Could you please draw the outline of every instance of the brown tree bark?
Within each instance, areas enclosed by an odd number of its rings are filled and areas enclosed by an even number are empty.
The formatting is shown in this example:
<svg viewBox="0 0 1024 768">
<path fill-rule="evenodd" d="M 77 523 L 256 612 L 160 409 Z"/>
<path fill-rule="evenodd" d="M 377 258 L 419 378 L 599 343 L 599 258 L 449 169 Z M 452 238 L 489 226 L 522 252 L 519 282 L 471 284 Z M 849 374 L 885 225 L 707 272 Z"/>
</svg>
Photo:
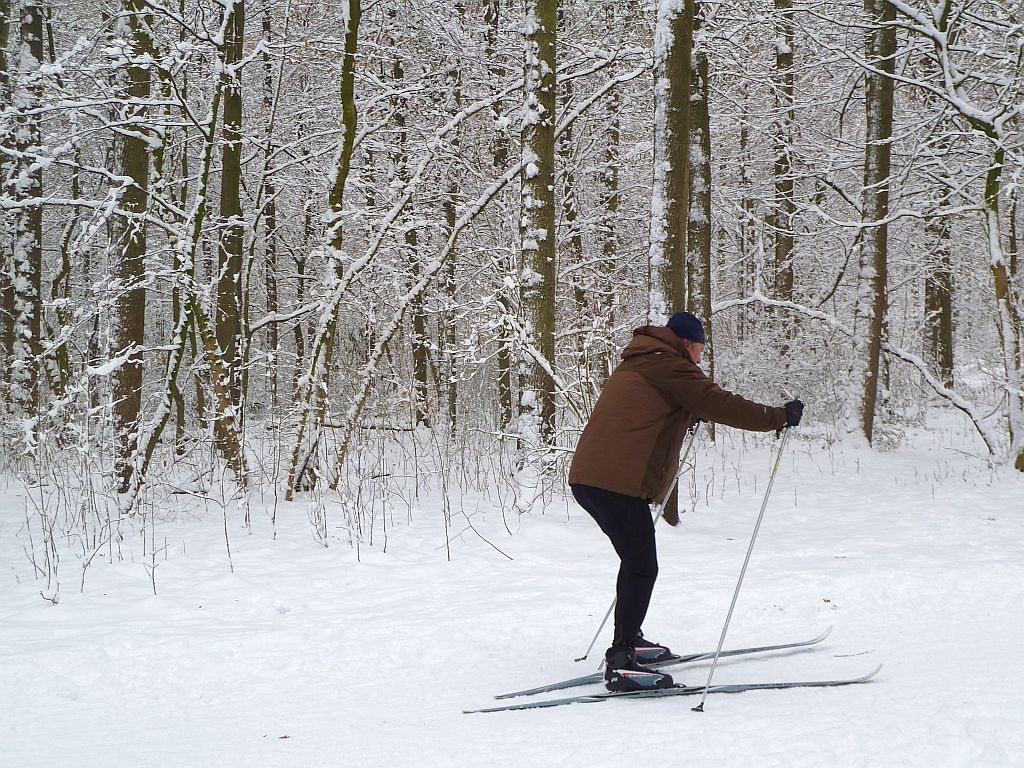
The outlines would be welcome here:
<svg viewBox="0 0 1024 768">
<path fill-rule="evenodd" d="M 513 338 L 507 323 L 502 323 L 499 332 L 497 355 L 498 374 L 497 378 L 499 413 L 499 428 L 504 429 L 510 425 L 514 416 Z M 496 43 L 500 34 L 500 0 L 483 0 L 484 20 L 486 24 L 485 37 L 485 55 L 495 82 L 501 84 L 506 74 L 505 68 L 496 60 Z M 507 132 L 502 126 L 504 121 L 502 104 L 498 100 L 493 109 L 496 128 L 493 143 L 493 167 L 497 175 L 502 174 L 509 159 L 509 140 Z M 513 317 L 515 312 L 512 299 L 506 288 L 501 288 L 498 299 L 502 313 L 507 317 Z M 512 264 L 502 259 L 499 266 L 504 274 L 512 273 Z"/>
<path fill-rule="evenodd" d="M 133 180 L 122 195 L 121 206 L 126 213 L 119 223 L 118 239 L 121 249 L 114 271 L 118 279 L 120 292 L 115 309 L 114 351 L 116 355 L 127 355 L 127 360 L 113 373 L 112 408 L 117 451 L 115 473 L 118 478 L 120 494 L 128 492 L 133 471 L 133 458 L 137 450 L 141 415 L 144 335 L 146 315 L 145 262 L 147 242 L 144 218 L 148 207 L 150 164 L 150 149 L 145 136 L 148 111 L 145 105 L 151 94 L 151 74 L 148 66 L 129 66 L 128 71 L 127 96 L 129 101 L 122 119 L 133 122 L 132 130 L 121 137 L 121 167 L 124 174 Z M 152 49 L 149 21 L 139 0 L 124 0 L 124 11 L 129 17 L 132 33 L 133 56 L 141 56 Z"/>
<path fill-rule="evenodd" d="M 870 444 L 873 438 L 879 382 L 879 364 L 887 301 L 887 240 L 888 228 L 884 221 L 888 216 L 893 114 L 895 58 L 896 51 L 895 8 L 886 0 L 865 0 L 864 5 L 873 25 L 865 33 L 865 58 L 884 74 L 869 72 L 865 74 L 866 86 L 865 100 L 866 126 L 862 214 L 867 225 L 863 231 L 860 278 L 868 283 L 860 292 L 863 297 L 865 290 L 871 300 L 858 299 L 859 321 L 855 330 L 866 337 L 858 345 L 860 354 L 866 354 L 862 384 L 861 423 L 863 434 Z"/>
<path fill-rule="evenodd" d="M 614 90 L 608 97 L 607 108 L 609 124 L 602 162 L 600 195 L 601 215 L 598 229 L 601 253 L 602 269 L 608 285 L 607 293 L 602 304 L 602 309 L 607 316 L 609 325 L 614 325 L 614 315 L 617 305 L 615 284 L 613 278 L 619 253 L 618 220 L 620 201 L 619 181 L 620 177 L 620 158 L 621 124 L 620 120 L 621 96 Z"/>
<path fill-rule="evenodd" d="M 41 353 L 43 208 L 39 201 L 43 194 L 43 179 L 42 166 L 32 162 L 32 155 L 42 140 L 39 123 L 33 111 L 42 101 L 42 87 L 38 82 L 25 86 L 15 119 L 15 148 L 19 155 L 17 172 L 19 177 L 14 192 L 17 198 L 31 202 L 17 209 L 14 219 L 13 276 L 14 335 L 10 401 L 24 417 L 34 418 L 39 409 L 39 362 Z M 20 49 L 18 61 L 19 77 L 27 81 L 43 64 L 43 9 L 38 3 L 27 0 L 20 8 Z"/>
<path fill-rule="evenodd" d="M 688 201 L 689 103 L 694 4 L 693 0 L 685 0 L 682 9 L 670 3 L 661 3 L 656 31 L 655 92 L 655 165 L 650 257 L 650 293 L 648 314 L 652 322 L 664 322 L 670 314 L 685 303 L 687 262 L 685 245 Z"/>
<path fill-rule="evenodd" d="M 225 69 L 221 76 L 220 87 L 223 93 L 223 118 L 220 201 L 220 233 L 217 264 L 216 341 L 225 364 L 226 385 L 237 428 L 241 420 L 241 389 L 239 363 L 242 314 L 242 268 L 244 237 L 244 223 L 241 204 L 241 157 L 242 95 L 241 72 L 233 69 L 243 57 L 246 0 L 237 0 L 225 8 L 229 16 L 226 22 L 222 57 Z M 214 429 L 223 450 L 228 444 L 222 432 L 226 419 L 224 414 L 218 413 Z"/>
<path fill-rule="evenodd" d="M 793 301 L 794 273 L 793 265 L 795 242 L 793 229 L 795 210 L 792 151 L 793 127 L 795 120 L 794 75 L 794 52 L 795 38 L 792 0 L 775 0 L 777 35 L 776 47 L 775 98 L 777 116 L 771 128 L 775 154 L 773 211 L 771 221 L 775 241 L 774 260 L 775 298 L 782 301 Z"/>
<path fill-rule="evenodd" d="M 712 304 L 712 237 L 713 233 L 711 205 L 712 171 L 709 100 L 709 62 L 706 47 L 702 47 L 691 56 L 688 165 L 690 174 L 687 231 L 688 261 L 692 268 L 693 279 L 689 290 L 691 311 L 702 318 L 707 339 L 702 361 L 709 377 L 714 380 L 714 358 Z M 694 36 L 701 30 L 704 1 L 695 2 L 693 29 Z M 707 433 L 714 440 L 714 424 L 709 422 Z"/>
<path fill-rule="evenodd" d="M 271 315 L 276 313 L 279 307 L 278 288 L 278 244 L 277 189 L 270 163 L 275 149 L 274 138 L 268 131 L 264 148 L 266 165 L 264 183 L 264 274 L 267 314 Z M 280 364 L 280 333 L 278 323 L 269 324 L 267 341 L 270 355 L 269 375 L 271 411 L 276 410 L 278 398 L 278 376 Z M 263 105 L 266 114 L 270 114 L 274 104 L 274 70 L 269 54 L 264 51 L 264 82 Z M 264 39 L 269 42 L 272 35 L 272 15 L 267 9 L 263 17 L 263 29 Z"/>
<path fill-rule="evenodd" d="M 925 279 L 924 313 L 924 342 L 926 357 L 944 386 L 951 389 L 954 385 L 953 330 L 953 293 L 954 287 L 951 260 L 951 245 L 948 218 L 937 216 L 927 221 L 926 230 L 929 242 L 933 243 L 932 256 Z"/>
<path fill-rule="evenodd" d="M 13 239 L 6 234 L 0 244 L 3 251 L 0 260 L 0 384 L 4 401 L 7 402 L 7 387 L 10 381 L 14 342 L 14 319 L 15 315 L 13 273 Z M 13 12 L 11 0 L 0 0 L 0 103 L 13 104 L 11 66 L 7 56 Z M 0 153 L 0 193 L 10 193 L 9 176 L 13 167 L 8 151 L 14 149 L 14 133 L 6 123 L 0 129 L 0 148 L 7 150 Z M 0 220 L 6 232 L 11 225 L 13 217 L 3 212 Z"/>
<path fill-rule="evenodd" d="M 558 257 L 560 269 L 572 269 L 583 262 L 583 239 L 581 227 L 576 173 L 573 156 L 573 126 L 568 125 L 559 137 L 557 149 L 562 178 L 561 215 L 563 231 L 558 236 Z M 584 271 L 577 269 L 571 277 L 573 302 L 571 316 L 573 324 L 585 320 L 590 314 L 586 293 L 582 283 Z M 560 110 L 563 114 L 571 108 L 574 94 L 573 81 L 567 80 L 559 86 Z M 581 333 L 577 337 L 576 356 L 581 372 L 585 371 L 585 338 Z M 568 0 L 560 0 L 558 10 L 558 35 L 563 34 Z"/>
<path fill-rule="evenodd" d="M 430 352 L 423 298 L 418 296 L 410 308 L 412 323 L 411 339 L 413 383 L 412 391 L 413 425 L 431 426 L 429 390 L 430 370 Z M 401 96 L 394 98 L 395 113 L 393 119 L 398 135 L 398 147 L 393 159 L 397 177 L 404 185 L 409 180 L 408 137 L 406 126 L 407 100 Z M 405 230 L 405 258 L 408 264 L 410 285 L 417 283 L 421 274 L 419 239 L 417 229 L 410 227 Z M 395 57 L 393 61 L 391 76 L 399 89 L 405 76 L 402 58 L 395 45 Z M 397 10 L 391 12 L 392 21 L 397 22 Z"/>
<path fill-rule="evenodd" d="M 446 393 L 449 435 L 454 436 L 456 432 L 458 411 L 458 374 L 456 364 L 457 332 L 455 320 L 456 284 L 456 259 L 451 258 L 446 266 L 443 281 L 443 288 L 448 308 L 442 336 L 444 348 L 444 366 L 442 390 Z M 448 176 L 448 184 L 443 205 L 447 236 L 451 238 L 456 228 L 459 198 L 461 191 L 458 172 L 451 166 Z M 450 91 L 450 112 L 457 113 L 462 109 L 461 74 L 458 66 L 452 63 L 449 67 L 446 77 Z M 457 157 L 461 141 L 457 131 L 452 139 L 453 152 Z"/>
<path fill-rule="evenodd" d="M 558 0 L 526 0 L 526 10 L 528 19 L 526 53 L 526 113 L 522 134 L 524 169 L 522 184 L 520 237 L 522 254 L 521 301 L 523 319 L 528 330 L 527 343 L 532 345 L 546 364 L 553 369 L 555 364 L 554 326 L 555 322 L 556 242 L 554 188 L 555 184 L 556 62 L 556 33 Z M 538 421 L 540 440 L 547 445 L 553 435 L 555 410 L 554 383 L 540 361 L 524 351 L 524 363 L 527 371 L 520 413 Z"/>
<path fill-rule="evenodd" d="M 302 396 L 300 422 L 290 468 L 286 498 L 290 501 L 297 490 L 312 486 L 315 481 L 316 452 L 320 441 L 327 406 L 338 316 L 335 308 L 324 317 L 324 330 L 312 340 L 309 371 L 310 377 Z M 325 244 L 332 254 L 336 278 L 340 276 L 341 265 L 339 257 L 343 246 L 343 225 L 344 195 L 351 167 L 357 124 L 357 112 L 355 100 L 355 76 L 358 33 L 362 10 L 360 0 L 347 0 L 345 43 L 345 54 L 342 63 L 340 94 L 343 133 L 328 195 L 328 220 L 325 235 Z M 311 227 L 311 208 L 307 201 L 307 227 Z"/>
<path fill-rule="evenodd" d="M 750 295 L 755 287 L 756 263 L 757 256 L 755 222 L 755 202 L 752 192 L 753 183 L 752 174 L 752 155 L 750 147 L 750 118 L 747 85 L 742 81 L 740 95 L 742 109 L 739 130 L 739 183 L 741 190 L 740 217 L 738 236 L 739 273 L 738 282 L 738 294 L 742 297 Z M 745 305 L 739 308 L 737 318 L 737 340 L 741 342 L 746 338 L 750 328 L 750 309 Z"/>
</svg>

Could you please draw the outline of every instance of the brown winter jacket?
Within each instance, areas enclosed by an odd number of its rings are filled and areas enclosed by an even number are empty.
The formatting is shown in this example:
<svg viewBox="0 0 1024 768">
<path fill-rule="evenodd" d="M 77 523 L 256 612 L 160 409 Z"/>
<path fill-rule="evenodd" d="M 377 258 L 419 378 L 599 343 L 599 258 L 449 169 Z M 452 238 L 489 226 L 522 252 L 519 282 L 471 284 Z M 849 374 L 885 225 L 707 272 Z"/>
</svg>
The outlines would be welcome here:
<svg viewBox="0 0 1024 768">
<path fill-rule="evenodd" d="M 636 330 L 632 340 L 622 353 L 623 360 L 609 378 L 579 439 L 569 473 L 569 484 L 583 484 L 635 497 L 660 501 L 673 479 L 686 431 L 699 419 L 752 431 L 768 431 L 782 428 L 786 422 L 785 408 L 760 405 L 729 392 L 712 382 L 690 358 L 678 337 L 668 327 L 646 326 Z"/>
</svg>

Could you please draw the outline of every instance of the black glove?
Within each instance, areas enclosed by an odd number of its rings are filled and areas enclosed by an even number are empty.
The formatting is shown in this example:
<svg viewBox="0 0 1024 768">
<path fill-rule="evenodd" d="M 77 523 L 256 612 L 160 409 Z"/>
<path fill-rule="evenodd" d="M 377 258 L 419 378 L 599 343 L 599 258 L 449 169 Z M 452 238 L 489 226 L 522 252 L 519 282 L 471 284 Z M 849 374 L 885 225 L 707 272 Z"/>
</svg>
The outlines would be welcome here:
<svg viewBox="0 0 1024 768">
<path fill-rule="evenodd" d="M 786 403 L 784 406 L 787 418 L 786 427 L 794 427 L 800 424 L 804 408 L 804 404 L 798 399 Z"/>
</svg>

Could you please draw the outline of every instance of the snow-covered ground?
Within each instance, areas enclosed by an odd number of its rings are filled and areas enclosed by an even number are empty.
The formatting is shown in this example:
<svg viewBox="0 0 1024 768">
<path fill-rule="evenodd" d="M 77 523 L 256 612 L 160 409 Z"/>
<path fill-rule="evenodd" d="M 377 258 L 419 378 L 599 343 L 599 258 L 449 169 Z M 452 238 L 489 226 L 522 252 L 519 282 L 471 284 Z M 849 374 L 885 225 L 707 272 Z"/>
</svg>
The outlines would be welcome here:
<svg viewBox="0 0 1024 768">
<path fill-rule="evenodd" d="M 60 604 L 44 602 L 18 534 L 26 513 L 16 482 L 0 498 L 0 766 L 241 766 L 786 766 L 1024 766 L 1024 478 L 981 461 L 964 430 L 920 433 L 905 446 L 883 453 L 795 438 L 782 465 L 729 634 L 726 647 L 802 639 L 834 626 L 832 636 L 814 650 L 720 662 L 716 682 L 827 678 L 860 674 L 885 664 L 873 683 L 845 688 L 759 692 L 709 698 L 704 715 L 691 712 L 692 698 L 610 702 L 522 712 L 464 716 L 462 709 L 489 705 L 492 695 L 592 671 L 597 659 L 576 665 L 610 600 L 615 564 L 610 547 L 586 515 L 566 502 L 515 520 L 484 500 L 466 497 L 455 502 L 474 514 L 474 534 L 456 514 L 448 562 L 440 500 L 431 496 L 389 521 L 388 546 L 350 548 L 345 535 L 323 549 L 312 538 L 305 503 L 278 506 L 276 541 L 266 511 L 254 505 L 251 536 L 229 517 L 234 573 L 228 567 L 220 512 L 158 524 L 157 596 L 139 556 L 141 542 L 123 541 L 124 562 L 91 564 L 84 594 L 77 590 L 78 561 L 65 556 Z M 645 632 L 681 652 L 714 649 L 767 481 L 770 441 L 747 443 L 725 429 L 717 447 L 702 446 L 691 491 L 700 498 L 676 530 L 659 526 L 661 574 Z M 677 680 L 704 683 L 709 663 L 679 668 Z"/>
</svg>

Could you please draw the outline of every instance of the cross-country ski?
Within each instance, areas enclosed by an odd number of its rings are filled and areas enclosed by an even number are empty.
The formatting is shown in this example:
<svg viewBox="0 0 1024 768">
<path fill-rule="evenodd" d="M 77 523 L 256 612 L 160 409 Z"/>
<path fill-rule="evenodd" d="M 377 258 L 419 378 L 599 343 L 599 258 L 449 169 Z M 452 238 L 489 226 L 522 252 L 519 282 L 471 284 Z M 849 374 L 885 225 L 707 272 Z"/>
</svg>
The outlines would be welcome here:
<svg viewBox="0 0 1024 768">
<path fill-rule="evenodd" d="M 816 637 L 808 640 L 777 644 L 733 649 L 722 652 L 721 657 L 732 657 L 776 651 L 796 650 L 812 647 L 822 642 L 831 634 L 832 627 Z M 563 681 L 514 692 L 496 695 L 498 700 L 549 692 L 600 682 L 603 678 L 601 671 Z M 658 668 L 672 667 L 712 659 L 715 654 L 714 650 L 678 656 L 662 661 L 652 662 L 651 666 Z"/>
<path fill-rule="evenodd" d="M 555 707 L 580 703 L 597 703 L 611 700 L 660 698 L 682 696 L 697 696 L 704 693 L 704 686 L 674 686 L 668 688 L 598 693 L 543 700 L 535 700 L 522 703 L 496 706 L 473 710 L 463 710 L 464 714 L 490 713 Z M 860 677 L 844 679 L 817 680 L 797 682 L 772 682 L 717 684 L 710 687 L 707 693 L 742 693 L 750 691 L 780 690 L 798 688 L 839 687 L 870 682 L 880 671 L 883 665 L 879 665 L 874 670 Z"/>
</svg>

